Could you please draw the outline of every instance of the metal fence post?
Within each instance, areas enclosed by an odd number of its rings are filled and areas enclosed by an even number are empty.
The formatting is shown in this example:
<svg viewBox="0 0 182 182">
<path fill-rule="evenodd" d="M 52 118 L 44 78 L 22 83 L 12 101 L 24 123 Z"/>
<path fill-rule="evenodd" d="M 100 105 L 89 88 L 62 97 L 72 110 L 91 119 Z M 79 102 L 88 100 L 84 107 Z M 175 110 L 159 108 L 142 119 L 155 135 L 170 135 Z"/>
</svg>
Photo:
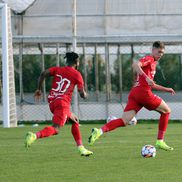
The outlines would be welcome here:
<svg viewBox="0 0 182 182">
<path fill-rule="evenodd" d="M 86 62 L 86 58 L 85 49 L 86 45 L 84 42 L 83 47 L 83 59 L 84 71 L 84 75 L 85 89 L 87 93 L 88 91 L 87 78 L 87 69 L 86 65 L 87 67 Z"/>
<path fill-rule="evenodd" d="M 106 42 L 105 47 L 105 63 L 106 79 L 106 115 L 108 118 L 109 114 L 109 107 L 110 95 L 111 87 L 110 78 L 109 63 L 109 46 Z"/>
<path fill-rule="evenodd" d="M 118 52 L 117 56 L 118 58 L 119 72 L 119 86 L 120 98 L 121 103 L 122 101 L 122 87 L 123 83 L 122 76 L 122 56 L 120 50 L 120 45 L 118 45 Z"/>
<path fill-rule="evenodd" d="M 19 82 L 20 96 L 20 102 L 21 104 L 24 100 L 24 95 L 23 92 L 24 94 L 23 89 L 23 73 L 22 69 L 23 55 L 23 43 L 20 43 L 19 46 Z"/>
<path fill-rule="evenodd" d="M 39 48 L 41 53 L 41 71 L 43 72 L 45 69 L 45 65 L 44 52 L 44 45 L 45 44 L 41 43 Z M 43 85 L 43 102 L 47 101 L 46 100 L 46 84 L 44 80 Z"/>
<path fill-rule="evenodd" d="M 100 100 L 99 99 L 99 82 L 98 67 L 98 61 L 97 48 L 97 44 L 95 44 L 95 51 L 94 62 L 94 66 L 95 70 L 94 68 L 95 76 L 95 85 L 96 97 L 96 101 Z"/>
<path fill-rule="evenodd" d="M 60 61 L 59 48 L 59 43 L 57 43 L 56 46 L 56 66 L 60 67 L 58 66 L 60 66 Z"/>
</svg>

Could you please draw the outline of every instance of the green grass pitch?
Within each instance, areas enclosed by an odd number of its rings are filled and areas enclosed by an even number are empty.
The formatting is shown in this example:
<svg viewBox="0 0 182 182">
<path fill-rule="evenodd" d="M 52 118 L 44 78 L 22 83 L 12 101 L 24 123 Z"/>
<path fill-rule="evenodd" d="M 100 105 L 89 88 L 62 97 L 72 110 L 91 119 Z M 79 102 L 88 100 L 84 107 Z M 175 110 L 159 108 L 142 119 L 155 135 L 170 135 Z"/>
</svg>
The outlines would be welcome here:
<svg viewBox="0 0 182 182">
<path fill-rule="evenodd" d="M 142 147 L 146 144 L 150 144 L 154 145 L 157 132 L 157 123 L 152 124 L 139 124 L 135 126 L 129 126 L 125 128 L 120 128 L 112 132 L 105 134 L 96 142 L 94 146 L 88 146 L 87 140 L 93 127 L 100 127 L 100 124 L 82 124 L 81 129 L 83 140 L 85 147 L 93 151 L 95 155 L 88 157 L 81 157 L 78 152 L 74 141 L 70 131 L 70 125 L 67 125 L 61 130 L 59 135 L 44 139 L 40 139 L 33 144 L 29 150 L 24 149 L 24 140 L 26 132 L 31 131 L 37 131 L 43 128 L 44 124 L 34 129 L 31 125 L 20 128 L 12 128 L 8 129 L 0 128 L 0 182 L 7 182 L 74 182 L 153 182 L 157 181 L 164 182 L 182 182 L 182 137 L 181 133 L 182 129 L 182 123 L 177 123 L 169 124 L 166 136 L 166 140 L 169 145 L 173 146 L 175 150 L 171 152 L 162 151 L 162 150 L 157 151 L 156 157 L 146 159 L 141 156 L 140 152 Z"/>
</svg>

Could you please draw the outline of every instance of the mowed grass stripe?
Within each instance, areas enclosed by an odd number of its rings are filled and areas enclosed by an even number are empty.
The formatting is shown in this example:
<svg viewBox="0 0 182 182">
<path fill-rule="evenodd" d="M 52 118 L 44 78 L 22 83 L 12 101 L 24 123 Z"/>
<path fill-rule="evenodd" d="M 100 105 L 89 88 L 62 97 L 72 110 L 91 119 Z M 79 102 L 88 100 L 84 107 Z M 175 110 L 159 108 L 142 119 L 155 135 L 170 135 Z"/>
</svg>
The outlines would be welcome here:
<svg viewBox="0 0 182 182">
<path fill-rule="evenodd" d="M 141 157 L 140 151 L 143 145 L 148 144 L 154 145 L 157 133 L 157 124 L 139 124 L 135 126 L 129 126 L 125 128 L 121 128 L 104 135 L 96 142 L 94 146 L 88 146 L 87 141 L 92 128 L 102 126 L 97 124 L 93 125 L 82 124 L 81 129 L 84 145 L 95 153 L 90 157 L 80 157 L 73 138 L 70 131 L 70 125 L 66 125 L 62 130 L 59 135 L 45 139 L 41 139 L 33 144 L 31 148 L 27 151 L 24 147 L 24 138 L 27 131 L 38 131 L 45 126 L 40 126 L 36 128 L 29 126 L 19 128 L 12 128 L 8 129 L 0 128 L 0 181 L 5 182 L 25 182 L 40 182 L 53 182 L 57 181 L 64 182 L 111 182 L 113 181 L 118 182 L 122 181 L 127 182 L 152 182 L 160 180 L 160 182 L 178 182 L 182 181 L 182 162 L 181 158 L 182 154 L 182 149 L 181 145 L 182 137 L 181 133 L 182 125 L 181 123 L 169 124 L 169 125 L 166 135 L 166 142 L 175 148 L 174 152 L 158 151 L 157 152 L 156 158 L 146 159 Z"/>
</svg>

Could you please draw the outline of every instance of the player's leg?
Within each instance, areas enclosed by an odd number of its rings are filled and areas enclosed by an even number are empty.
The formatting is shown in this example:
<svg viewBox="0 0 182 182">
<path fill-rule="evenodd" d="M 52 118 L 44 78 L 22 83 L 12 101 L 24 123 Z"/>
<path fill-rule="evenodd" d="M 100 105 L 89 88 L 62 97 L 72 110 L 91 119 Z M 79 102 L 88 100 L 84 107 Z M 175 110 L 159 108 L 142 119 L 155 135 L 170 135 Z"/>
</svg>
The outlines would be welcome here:
<svg viewBox="0 0 182 182">
<path fill-rule="evenodd" d="M 128 102 L 124 110 L 124 112 L 122 116 L 123 117 L 118 119 L 112 120 L 108 123 L 103 126 L 99 129 L 96 128 L 92 129 L 92 131 L 91 135 L 88 140 L 89 144 L 91 145 L 95 144 L 94 143 L 103 133 L 111 131 L 119 127 L 123 127 L 127 125 L 136 114 L 142 107 L 142 105 L 138 103 L 136 99 L 137 91 L 134 89 L 132 89 L 128 97 Z M 140 92 L 139 95 L 141 95 Z"/>
<path fill-rule="evenodd" d="M 58 101 L 54 103 L 53 103 L 50 108 L 53 114 L 53 120 L 52 118 L 53 125 L 51 126 L 47 126 L 43 129 L 35 133 L 31 132 L 29 132 L 26 134 L 25 143 L 25 147 L 28 148 L 30 147 L 32 143 L 33 143 L 38 139 L 52 136 L 58 134 L 59 130 L 60 127 L 64 126 L 65 123 L 67 119 L 67 117 L 64 111 L 66 109 L 59 107 L 59 101 Z"/>
<path fill-rule="evenodd" d="M 131 110 L 129 111 L 125 111 L 122 116 L 122 118 L 120 118 L 112 120 L 104 125 L 104 126 L 101 127 L 102 133 L 108 132 L 113 130 L 119 127 L 123 127 L 127 125 L 129 121 L 131 121 L 132 118 L 136 115 L 136 111 L 135 110 Z"/>
<path fill-rule="evenodd" d="M 158 135 L 156 143 L 156 147 L 159 148 L 166 150 L 173 150 L 173 148 L 168 146 L 164 141 L 164 135 L 166 131 L 166 129 L 168 125 L 169 116 L 171 111 L 169 107 L 162 99 L 151 92 L 150 93 L 146 100 L 145 101 L 144 107 L 150 110 L 154 110 L 160 113 L 161 114 L 158 127 Z"/>
<path fill-rule="evenodd" d="M 81 133 L 80 131 L 79 124 L 78 122 L 71 119 L 70 121 L 72 125 L 71 130 L 71 132 L 73 136 L 75 141 L 78 148 L 78 150 L 81 156 L 88 156 L 93 154 L 93 152 L 88 150 L 83 146 Z"/>
<path fill-rule="evenodd" d="M 94 143 L 103 133 L 112 131 L 113 130 L 119 127 L 125 127 L 132 118 L 136 115 L 136 111 L 135 110 L 131 110 L 129 111 L 125 111 L 122 116 L 122 118 L 120 118 L 112 120 L 108 123 L 107 123 L 100 128 L 101 129 L 93 128 L 92 131 L 91 135 L 88 140 L 88 141 L 90 145 L 93 145 Z"/>
<path fill-rule="evenodd" d="M 31 132 L 29 132 L 26 134 L 25 145 L 26 148 L 30 147 L 32 143 L 34 143 L 36 139 L 47 137 L 58 134 L 59 128 L 58 130 L 59 126 L 54 124 L 55 125 L 45 127 L 45 128 L 35 133 Z"/>
<path fill-rule="evenodd" d="M 161 105 L 160 103 L 159 107 L 156 108 L 156 111 L 160 112 L 161 114 L 159 122 L 159 126 L 158 139 L 163 140 L 164 138 L 165 133 L 168 125 L 168 122 L 171 110 L 170 109 L 168 105 L 162 100 Z"/>
<path fill-rule="evenodd" d="M 159 148 L 166 150 L 171 150 L 169 151 L 173 150 L 173 148 L 167 145 L 164 141 L 164 137 L 168 124 L 170 114 L 171 110 L 167 104 L 162 100 L 161 104 L 155 109 L 157 111 L 161 113 L 161 115 L 159 121 L 158 130 L 158 134 L 156 143 L 156 147 Z"/>
<path fill-rule="evenodd" d="M 79 128 L 79 124 L 76 122 L 71 121 L 72 125 L 71 128 L 71 132 L 75 141 L 77 146 L 79 146 L 83 145 L 82 140 L 82 138 L 81 133 Z"/>
<path fill-rule="evenodd" d="M 59 124 L 52 123 L 54 124 L 51 126 L 47 126 L 43 129 L 37 132 L 36 133 L 36 137 L 37 139 L 42 138 L 48 137 L 54 135 L 58 134 L 60 126 Z"/>
</svg>

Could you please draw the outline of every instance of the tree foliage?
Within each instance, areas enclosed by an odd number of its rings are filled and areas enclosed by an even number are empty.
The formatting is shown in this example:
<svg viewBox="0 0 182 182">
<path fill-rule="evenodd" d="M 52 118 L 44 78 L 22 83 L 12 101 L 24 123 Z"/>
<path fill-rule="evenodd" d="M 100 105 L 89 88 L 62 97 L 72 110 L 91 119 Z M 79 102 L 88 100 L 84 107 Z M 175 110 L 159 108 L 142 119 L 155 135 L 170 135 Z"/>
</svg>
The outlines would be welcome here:
<svg viewBox="0 0 182 182">
<path fill-rule="evenodd" d="M 167 87 L 171 87 L 178 91 L 182 89 L 181 66 L 180 59 L 180 55 L 176 54 L 167 54 L 162 57 L 158 64 L 157 68 L 157 72 L 155 77 L 155 81 L 159 84 Z M 87 80 L 88 91 L 96 91 L 96 71 L 95 62 L 97 59 L 98 69 L 98 89 L 101 93 L 106 90 L 106 68 L 105 70 L 106 63 L 103 55 L 87 55 L 87 57 L 84 61 L 83 55 L 79 56 L 81 61 L 79 69 L 84 77 L 84 64 L 86 64 Z M 128 91 L 132 87 L 133 79 L 133 72 L 131 67 L 132 61 L 131 55 L 127 54 L 123 54 L 119 61 L 117 57 L 113 62 L 113 70 L 115 70 L 111 72 L 111 87 L 113 92 L 118 93 L 120 92 L 119 79 L 119 62 L 121 60 L 122 68 L 122 91 Z M 22 70 L 23 72 L 23 92 L 34 92 L 37 87 L 37 82 L 42 69 L 41 66 L 41 55 L 24 55 L 23 58 Z M 20 82 L 19 77 L 20 72 L 19 67 L 19 61 L 18 56 L 14 56 L 15 76 L 16 92 L 20 92 L 19 86 Z M 56 66 L 56 55 L 44 55 L 45 65 L 45 69 L 51 67 Z M 51 86 L 51 78 L 46 81 L 46 90 L 48 91 Z M 60 66 L 65 66 L 65 61 L 62 55 L 60 55 Z M 138 57 L 138 55 L 135 56 Z"/>
</svg>

